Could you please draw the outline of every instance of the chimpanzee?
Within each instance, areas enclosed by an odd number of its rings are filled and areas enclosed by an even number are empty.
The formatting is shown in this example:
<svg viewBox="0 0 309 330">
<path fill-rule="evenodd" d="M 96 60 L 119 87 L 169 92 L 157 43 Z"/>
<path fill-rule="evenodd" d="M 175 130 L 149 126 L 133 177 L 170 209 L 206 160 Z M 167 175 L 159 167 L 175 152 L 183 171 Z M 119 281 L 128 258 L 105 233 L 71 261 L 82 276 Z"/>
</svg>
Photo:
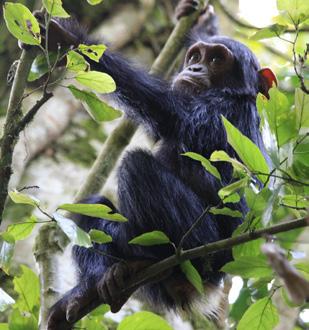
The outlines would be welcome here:
<svg viewBox="0 0 309 330">
<path fill-rule="evenodd" d="M 266 95 L 276 78 L 269 69 L 261 70 L 256 58 L 248 48 L 239 42 L 223 36 L 201 36 L 193 41 L 186 54 L 182 70 L 173 80 L 171 84 L 137 69 L 117 54 L 107 50 L 99 62 L 90 62 L 92 69 L 110 74 L 118 85 L 114 96 L 124 105 L 126 115 L 137 123 L 145 126 L 152 135 L 160 139 L 160 145 L 154 153 L 137 149 L 126 154 L 118 171 L 118 209 L 105 197 L 91 197 L 83 202 L 105 204 L 128 218 L 128 223 L 119 223 L 81 216 L 76 220 L 85 231 L 95 228 L 112 235 L 113 242 L 94 246 L 101 254 L 82 247 L 74 247 L 74 257 L 78 266 L 79 284 L 64 296 L 51 310 L 48 329 L 59 329 L 58 324 L 66 319 L 73 323 L 81 309 L 85 308 L 87 292 L 94 290 L 102 301 L 109 303 L 113 312 L 117 312 L 129 297 L 113 298 L 115 293 L 123 288 L 126 278 L 131 278 L 142 267 L 176 253 L 171 245 L 164 245 L 147 247 L 127 244 L 131 239 L 143 233 L 158 230 L 163 231 L 176 246 L 195 221 L 209 205 L 217 205 L 220 201 L 217 194 L 218 190 L 232 181 L 232 167 L 224 163 L 215 164 L 222 177 L 222 182 L 203 169 L 199 163 L 181 154 L 190 151 L 198 153 L 208 158 L 216 150 L 224 150 L 230 155 L 237 158 L 236 153 L 228 143 L 221 116 L 226 118 L 265 152 L 259 129 L 259 120 L 255 103 L 257 93 L 261 92 Z M 199 300 L 195 290 L 178 268 L 176 267 L 158 281 L 145 285 L 138 290 L 138 295 L 151 304 L 168 309 L 187 309 Z M 237 226 L 241 223 L 241 219 L 217 215 L 207 214 L 184 242 L 183 248 L 188 249 L 229 237 Z M 205 313 L 213 313 L 217 307 L 215 296 L 223 276 L 219 269 L 232 258 L 230 251 L 223 251 L 192 261 L 203 279 L 206 289 Z M 76 46 L 80 43 L 92 44 L 83 30 L 69 21 L 53 21 L 59 32 L 59 39 Z M 193 0 L 181 0 L 177 16 L 182 16 L 183 12 L 192 8 Z M 245 202 L 241 201 L 233 207 L 244 214 L 246 210 Z M 118 262 L 119 258 L 126 262 Z"/>
</svg>

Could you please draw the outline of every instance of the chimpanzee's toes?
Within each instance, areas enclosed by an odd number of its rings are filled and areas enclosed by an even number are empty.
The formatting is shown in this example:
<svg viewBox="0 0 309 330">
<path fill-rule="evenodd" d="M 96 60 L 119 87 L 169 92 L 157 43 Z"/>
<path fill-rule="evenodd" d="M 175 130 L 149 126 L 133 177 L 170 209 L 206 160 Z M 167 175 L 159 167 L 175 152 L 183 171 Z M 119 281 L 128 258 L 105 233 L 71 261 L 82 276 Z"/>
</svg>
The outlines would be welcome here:
<svg viewBox="0 0 309 330">
<path fill-rule="evenodd" d="M 99 299 L 97 291 L 95 285 L 91 285 L 94 283 L 87 282 L 87 286 L 86 284 L 76 286 L 72 289 L 50 309 L 47 324 L 47 330 L 54 330 L 59 329 L 64 330 L 68 330 L 72 329 L 74 323 L 88 312 L 88 310 L 91 311 L 92 306 L 97 306 L 99 303 Z"/>
<path fill-rule="evenodd" d="M 75 300 L 70 300 L 67 305 L 66 310 L 66 320 L 69 322 L 74 322 L 77 318 L 78 312 L 80 308 L 80 304 L 77 300 L 73 299 Z"/>
<path fill-rule="evenodd" d="M 57 303 L 50 309 L 47 324 L 47 330 L 57 330 L 61 328 L 63 330 L 68 330 L 72 329 L 72 326 L 68 323 L 66 318 L 67 316 L 67 306 L 66 301 L 61 300 Z"/>
<path fill-rule="evenodd" d="M 180 1 L 175 10 L 175 15 L 177 19 L 179 19 L 184 16 L 188 16 L 189 15 L 198 9 L 199 5 L 199 0 L 184 0 Z"/>
</svg>

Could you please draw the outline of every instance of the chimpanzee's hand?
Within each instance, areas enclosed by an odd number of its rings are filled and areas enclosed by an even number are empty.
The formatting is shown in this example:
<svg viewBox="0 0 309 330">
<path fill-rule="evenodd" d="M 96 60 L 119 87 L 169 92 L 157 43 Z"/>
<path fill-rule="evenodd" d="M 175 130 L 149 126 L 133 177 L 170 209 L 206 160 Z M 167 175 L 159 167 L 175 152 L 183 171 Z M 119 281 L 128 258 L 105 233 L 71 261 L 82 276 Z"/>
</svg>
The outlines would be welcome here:
<svg viewBox="0 0 309 330">
<path fill-rule="evenodd" d="M 199 0 L 180 0 L 175 10 L 175 15 L 178 20 L 182 17 L 184 16 L 188 16 L 189 15 L 195 11 L 198 10 L 199 6 Z"/>
<path fill-rule="evenodd" d="M 78 46 L 79 42 L 78 37 L 71 32 L 74 31 L 74 25 L 76 22 L 72 19 L 62 19 L 52 18 L 49 23 L 48 40 L 48 51 L 57 51 L 59 47 L 62 49 L 67 49 L 72 46 L 74 47 Z M 40 11 L 35 11 L 34 15 L 39 23 L 40 27 L 41 38 L 42 42 L 41 43 L 43 47 L 45 47 L 46 39 L 46 30 L 44 14 Z M 22 49 L 27 49 L 32 46 L 24 44 L 20 42 L 19 45 Z"/>
</svg>

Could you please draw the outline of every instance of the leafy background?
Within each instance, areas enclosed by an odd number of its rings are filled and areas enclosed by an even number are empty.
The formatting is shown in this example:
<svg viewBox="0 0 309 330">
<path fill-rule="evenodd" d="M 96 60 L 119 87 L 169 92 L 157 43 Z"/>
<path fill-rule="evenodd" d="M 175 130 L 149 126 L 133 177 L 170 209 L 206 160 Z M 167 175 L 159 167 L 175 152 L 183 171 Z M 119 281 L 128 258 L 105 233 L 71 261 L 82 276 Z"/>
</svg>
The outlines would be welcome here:
<svg viewBox="0 0 309 330">
<path fill-rule="evenodd" d="M 250 208 L 245 224 L 237 229 L 237 233 L 274 224 L 287 217 L 299 218 L 306 215 L 309 177 L 309 144 L 307 139 L 309 123 L 308 97 L 300 88 L 299 78 L 295 74 L 293 56 L 299 61 L 297 54 L 305 54 L 309 33 L 299 33 L 295 42 L 295 34 L 284 32 L 295 28 L 295 22 L 302 22 L 300 28 L 308 29 L 309 8 L 305 2 L 296 0 L 260 1 L 213 1 L 220 24 L 221 32 L 247 44 L 257 56 L 263 66 L 269 66 L 276 72 L 280 89 L 271 89 L 269 102 L 259 95 L 257 103 L 261 118 L 261 126 L 269 155 L 277 170 L 272 178 L 264 173 L 270 173 L 263 157 L 250 141 L 246 141 L 226 120 L 225 125 L 230 141 L 245 165 L 236 162 L 220 152 L 213 154 L 209 161 L 195 154 L 185 155 L 201 162 L 207 171 L 217 176 L 212 162 L 223 160 L 231 162 L 239 179 L 235 184 L 223 188 L 219 194 L 225 203 L 237 202 L 244 195 Z M 39 186 L 28 189 L 24 193 L 10 192 L 11 201 L 7 206 L 2 226 L 0 256 L 0 312 L 0 329 L 37 329 L 39 310 L 39 282 L 32 252 L 35 237 L 41 222 L 50 220 L 42 211 L 50 216 L 60 205 L 60 209 L 74 211 L 69 204 L 81 185 L 101 146 L 117 121 L 102 124 L 101 111 L 91 112 L 92 108 L 103 107 L 110 120 L 120 115 L 115 110 L 97 100 L 94 91 L 105 92 L 93 84 L 88 84 L 92 91 L 83 94 L 72 85 L 69 90 L 55 89 L 55 98 L 41 111 L 28 129 L 23 133 L 14 153 L 14 173 L 10 185 L 12 189 L 33 186 Z M 231 275 L 231 280 L 226 282 L 226 289 L 233 285 L 229 296 L 230 310 L 228 320 L 229 326 L 243 329 L 306 329 L 309 320 L 307 304 L 294 305 L 259 250 L 263 240 L 259 239 L 233 248 L 234 261 L 228 264 L 223 269 Z M 167 0 L 115 1 L 105 1 L 92 8 L 86 0 L 62 1 L 66 12 L 75 15 L 94 35 L 102 37 L 115 48 L 149 69 L 152 62 L 159 53 L 173 26 L 173 8 L 176 2 Z M 80 325 L 87 329 L 137 329 L 202 329 L 223 328 L 223 322 L 208 322 L 197 315 L 183 320 L 172 315 L 156 315 L 146 306 L 140 306 L 136 301 L 132 301 L 117 315 L 111 315 L 106 305 L 91 313 Z M 19 57 L 19 50 L 15 39 L 7 29 L 1 7 L 0 36 L 0 133 L 7 105 L 10 86 L 5 83 L 9 69 L 8 63 L 12 63 Z M 278 241 L 305 278 L 309 277 L 307 236 L 298 229 L 278 236 Z M 89 247 L 92 242 L 108 242 L 111 238 L 95 231 L 88 236 L 77 228 L 75 224 L 57 213 L 54 218 L 72 242 Z M 60 278 L 57 289 L 64 293 L 74 282 L 73 266 L 62 259 Z M 159 244 L 170 244 L 169 238 L 159 232 L 154 232 L 146 236 L 135 238 L 134 244 L 148 245 Z M 201 290 L 199 276 L 189 261 L 182 264 L 182 269 L 197 290 Z M 44 71 L 44 62 L 38 58 L 31 71 L 32 79 L 29 91 L 35 89 L 40 81 L 39 74 Z M 70 70 L 79 72 L 85 64 L 75 51 L 69 54 Z M 271 185 L 257 192 L 250 184 L 253 173 L 264 183 L 271 181 Z M 89 80 L 97 81 L 94 73 L 77 73 L 77 81 L 85 86 Z M 151 146 L 143 132 L 138 131 L 132 145 Z M 113 199 L 115 194 L 115 183 L 112 177 L 105 188 L 104 193 Z M 31 10 L 40 8 L 41 1 L 14 1 L 24 4 Z M 233 214 L 231 209 L 226 207 L 209 209 L 216 214 Z M 94 212 L 106 217 L 109 210 L 90 210 L 74 209 L 80 213 Z M 35 92 L 26 99 L 26 105 L 31 105 L 37 96 Z M 113 83 L 106 84 L 106 79 L 104 86 L 113 89 Z M 66 15 L 60 6 L 58 15 Z M 303 75 L 308 80 L 308 71 L 304 70 Z M 270 26 L 259 30 L 253 27 Z M 63 74 L 57 71 L 53 74 L 57 76 Z M 119 214 L 117 221 L 124 221 Z M 77 100 L 83 101 L 83 107 Z"/>
</svg>

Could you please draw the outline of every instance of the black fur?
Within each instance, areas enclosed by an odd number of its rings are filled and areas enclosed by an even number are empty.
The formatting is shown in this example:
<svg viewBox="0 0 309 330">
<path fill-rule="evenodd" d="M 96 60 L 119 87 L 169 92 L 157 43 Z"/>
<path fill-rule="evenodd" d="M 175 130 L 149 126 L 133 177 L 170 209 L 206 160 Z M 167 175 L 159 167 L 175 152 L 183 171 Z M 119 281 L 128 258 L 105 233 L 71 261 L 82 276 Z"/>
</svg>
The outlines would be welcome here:
<svg viewBox="0 0 309 330">
<path fill-rule="evenodd" d="M 209 157 L 214 150 L 224 150 L 233 157 L 238 157 L 227 141 L 221 118 L 222 114 L 265 152 L 259 130 L 259 120 L 255 104 L 255 99 L 259 89 L 258 62 L 249 49 L 240 43 L 225 37 L 209 37 L 207 43 L 222 43 L 233 52 L 236 60 L 232 75 L 226 77 L 224 84 L 227 88 L 215 89 L 211 88 L 197 95 L 188 95 L 172 89 L 169 84 L 140 70 L 136 69 L 119 55 L 106 51 L 99 63 L 91 62 L 91 69 L 109 73 L 114 79 L 118 88 L 115 95 L 124 105 L 126 115 L 136 122 L 147 127 L 153 136 L 161 140 L 160 147 L 154 155 L 142 150 L 130 151 L 123 160 L 118 175 L 119 212 L 129 219 L 129 223 L 118 223 L 84 217 L 79 217 L 79 225 L 87 231 L 92 228 L 102 229 L 113 237 L 113 243 L 95 246 L 107 254 L 126 259 L 135 258 L 147 258 L 159 260 L 173 254 L 171 246 L 143 247 L 129 245 L 127 241 L 139 234 L 154 230 L 160 230 L 166 233 L 176 245 L 187 230 L 208 205 L 216 205 L 219 201 L 217 194 L 218 189 L 232 181 L 232 168 L 224 163 L 216 165 L 222 176 L 222 183 L 203 169 L 199 163 L 181 155 L 189 150 Z M 185 249 L 191 248 L 224 238 L 230 237 L 235 228 L 240 224 L 242 220 L 223 216 L 207 215 L 186 241 L 184 245 Z M 112 258 L 100 255 L 81 247 L 74 247 L 74 254 L 79 270 L 81 280 L 89 284 L 97 282 L 116 260 Z M 229 251 L 210 256 L 206 259 L 193 260 L 205 282 L 218 284 L 223 275 L 219 270 L 225 263 L 231 260 L 231 253 Z M 170 308 L 176 307 L 175 302 L 161 283 L 149 285 L 141 290 L 152 303 Z M 105 197 L 92 197 L 84 201 L 90 203 L 101 203 L 111 205 Z M 71 32 L 80 37 L 82 43 L 91 43 L 83 32 L 79 30 Z M 245 214 L 247 205 L 242 201 L 237 205 L 230 205 Z"/>
</svg>

